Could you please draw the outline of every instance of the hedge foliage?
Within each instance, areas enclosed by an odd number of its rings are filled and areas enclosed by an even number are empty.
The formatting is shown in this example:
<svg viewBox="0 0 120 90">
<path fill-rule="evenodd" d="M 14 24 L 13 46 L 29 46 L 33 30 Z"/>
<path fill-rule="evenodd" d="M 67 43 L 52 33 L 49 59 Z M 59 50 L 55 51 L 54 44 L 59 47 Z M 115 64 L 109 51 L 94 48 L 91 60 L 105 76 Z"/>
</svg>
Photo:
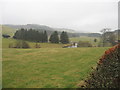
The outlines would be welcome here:
<svg viewBox="0 0 120 90">
<path fill-rule="evenodd" d="M 89 78 L 88 77 L 86 81 L 85 79 L 85 84 L 86 82 L 85 87 L 88 88 L 120 88 L 120 44 L 119 44 L 115 46 L 106 51 L 105 52 L 104 54 L 100 59 L 98 63 L 96 68 L 94 70 L 90 75 Z"/>
</svg>

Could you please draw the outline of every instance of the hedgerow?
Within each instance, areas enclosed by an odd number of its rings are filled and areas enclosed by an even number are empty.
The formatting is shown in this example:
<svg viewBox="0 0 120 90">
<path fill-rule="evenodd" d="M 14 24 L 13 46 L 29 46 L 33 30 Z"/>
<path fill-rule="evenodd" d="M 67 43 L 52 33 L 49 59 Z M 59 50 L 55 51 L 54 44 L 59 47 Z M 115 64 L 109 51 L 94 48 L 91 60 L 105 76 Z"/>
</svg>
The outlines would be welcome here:
<svg viewBox="0 0 120 90">
<path fill-rule="evenodd" d="M 102 56 L 97 64 L 97 66 L 90 75 L 85 81 L 86 85 L 85 83 L 84 87 L 89 88 L 120 88 L 120 44 L 119 44 L 115 46 L 106 51 L 105 52 L 103 56 Z"/>
</svg>

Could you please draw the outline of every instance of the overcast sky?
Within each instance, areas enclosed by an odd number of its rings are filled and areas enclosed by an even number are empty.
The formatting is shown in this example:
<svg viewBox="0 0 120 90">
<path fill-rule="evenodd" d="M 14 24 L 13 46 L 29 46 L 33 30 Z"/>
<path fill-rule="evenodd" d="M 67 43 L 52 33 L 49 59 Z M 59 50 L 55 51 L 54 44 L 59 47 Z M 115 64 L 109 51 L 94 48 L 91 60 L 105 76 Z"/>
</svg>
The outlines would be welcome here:
<svg viewBox="0 0 120 90">
<path fill-rule="evenodd" d="M 51 27 L 64 28 L 74 29 L 78 31 L 89 32 L 98 32 L 102 29 L 104 28 L 108 28 L 117 29 L 118 27 L 118 1 L 120 0 L 0 0 L 0 24 L 34 24 L 47 25 Z"/>
</svg>

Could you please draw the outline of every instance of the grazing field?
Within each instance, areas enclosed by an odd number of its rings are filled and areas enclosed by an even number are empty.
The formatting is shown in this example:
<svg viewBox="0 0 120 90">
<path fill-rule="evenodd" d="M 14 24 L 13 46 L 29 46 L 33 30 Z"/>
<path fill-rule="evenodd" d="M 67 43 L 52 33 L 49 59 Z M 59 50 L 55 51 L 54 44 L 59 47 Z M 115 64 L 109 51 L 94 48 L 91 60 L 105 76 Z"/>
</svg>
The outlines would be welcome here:
<svg viewBox="0 0 120 90">
<path fill-rule="evenodd" d="M 44 43 L 39 43 L 41 48 L 61 48 L 65 45 L 63 44 L 58 44 Z M 4 48 L 8 48 L 10 43 L 15 43 L 17 40 L 11 38 L 7 39 L 6 38 L 2 38 L 2 47 Z M 28 42 L 28 44 L 29 44 L 31 48 L 35 48 L 36 43 L 32 42 Z"/>
<path fill-rule="evenodd" d="M 91 37 L 83 36 L 79 36 L 81 37 L 76 37 L 70 38 L 70 41 L 77 42 L 82 41 L 86 41 L 90 42 L 93 46 L 98 46 L 98 45 L 100 41 L 100 37 Z M 94 39 L 97 39 L 97 42 L 94 42 Z"/>
<path fill-rule="evenodd" d="M 35 49 L 37 48 L 24 49 L 20 49 L 10 48 L 4 47 L 8 40 L 10 41 L 9 39 L 3 39 L 3 55 L 2 54 L 3 60 L 3 73 L 3 88 L 47 88 L 72 88 L 77 87 L 77 85 L 80 81 L 85 79 L 91 71 L 91 67 L 95 67 L 96 65 L 96 63 L 103 53 L 107 48 L 98 47 L 88 48 L 44 48 Z"/>
</svg>

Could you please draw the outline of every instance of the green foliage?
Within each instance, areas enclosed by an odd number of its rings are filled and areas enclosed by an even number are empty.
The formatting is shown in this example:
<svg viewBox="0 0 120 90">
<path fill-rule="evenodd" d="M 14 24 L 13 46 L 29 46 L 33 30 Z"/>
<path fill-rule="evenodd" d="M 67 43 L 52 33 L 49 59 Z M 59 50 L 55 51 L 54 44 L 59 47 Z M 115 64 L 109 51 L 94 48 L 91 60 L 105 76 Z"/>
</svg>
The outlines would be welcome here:
<svg viewBox="0 0 120 90">
<path fill-rule="evenodd" d="M 89 88 L 120 88 L 120 44 L 115 46 L 114 47 L 109 49 L 110 50 L 107 50 L 100 60 L 96 68 L 90 75 L 90 77 L 85 81 L 86 83 L 86 87 Z"/>
<path fill-rule="evenodd" d="M 78 47 L 92 47 L 92 44 L 87 41 L 79 41 L 78 43 Z"/>
<path fill-rule="evenodd" d="M 16 31 L 16 32 L 13 37 L 13 38 L 18 39 L 31 41 L 36 42 L 48 42 L 48 38 L 47 33 L 45 30 L 43 34 L 43 32 L 39 32 L 35 30 L 32 29 L 26 30 L 22 28 L 21 30 Z"/>
<path fill-rule="evenodd" d="M 69 38 L 67 34 L 68 33 L 63 31 L 60 36 L 60 42 L 64 44 L 70 43 L 69 42 Z"/>
<path fill-rule="evenodd" d="M 51 34 L 49 41 L 52 43 L 59 43 L 59 40 L 58 33 L 59 32 L 55 31 Z"/>
</svg>

